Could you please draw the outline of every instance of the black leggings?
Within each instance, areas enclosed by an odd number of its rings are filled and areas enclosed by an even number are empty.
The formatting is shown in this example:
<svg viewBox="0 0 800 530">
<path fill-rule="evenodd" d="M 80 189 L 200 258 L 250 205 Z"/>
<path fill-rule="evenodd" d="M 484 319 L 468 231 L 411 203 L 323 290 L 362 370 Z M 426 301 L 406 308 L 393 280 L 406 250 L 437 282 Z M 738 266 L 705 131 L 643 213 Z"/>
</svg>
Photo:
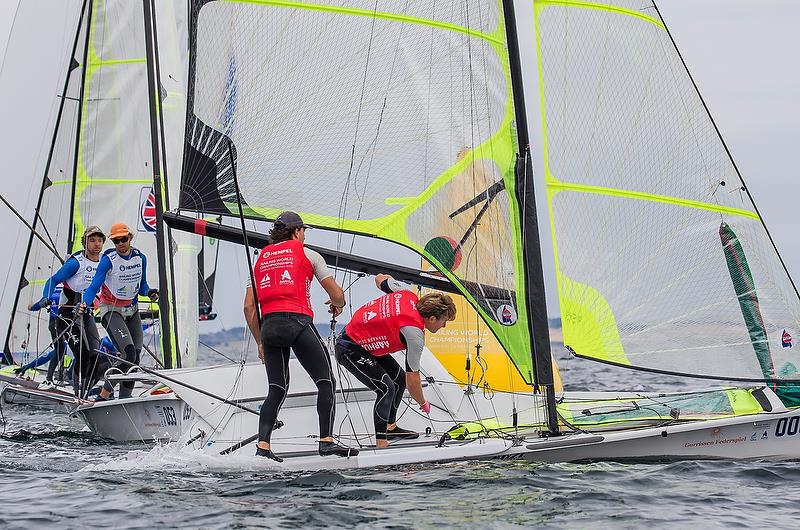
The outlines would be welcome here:
<svg viewBox="0 0 800 530">
<path fill-rule="evenodd" d="M 376 439 L 387 439 L 386 433 L 388 424 L 396 423 L 396 416 L 406 388 L 405 377 L 405 371 L 390 355 L 374 356 L 352 341 L 343 333 L 335 345 L 336 360 L 361 382 L 378 394 L 373 413 Z"/>
<path fill-rule="evenodd" d="M 289 383 L 289 369 L 290 349 L 293 350 L 299 362 L 315 383 L 318 389 L 317 406 L 319 421 L 320 438 L 330 437 L 334 420 L 335 406 L 335 381 L 332 371 L 329 355 L 309 316 L 297 313 L 270 313 L 264 316 L 261 325 L 261 334 L 265 364 L 269 385 L 268 393 L 260 412 L 259 441 L 269 442 L 280 409 L 287 395 Z"/>
<path fill-rule="evenodd" d="M 108 334 L 120 353 L 120 358 L 129 362 L 114 361 L 113 366 L 126 373 L 133 367 L 130 363 L 139 364 L 143 341 L 143 335 L 141 321 L 138 311 L 131 316 L 125 317 L 114 311 L 105 314 L 102 318 L 102 322 Z M 125 398 L 130 397 L 135 383 L 134 381 L 125 381 L 120 384 L 119 398 Z M 107 379 L 104 384 L 104 388 L 111 393 L 113 386 Z"/>
<path fill-rule="evenodd" d="M 52 346 L 54 350 L 54 354 L 49 362 L 46 377 L 46 381 L 54 381 L 55 373 L 58 368 L 59 371 L 59 380 L 63 380 L 63 374 L 62 367 L 63 359 L 66 353 L 65 335 L 61 335 L 69 326 L 72 320 L 67 320 L 60 310 L 58 316 L 50 316 L 48 323 L 48 327 L 51 337 L 54 342 Z"/>
<path fill-rule="evenodd" d="M 79 320 L 75 321 L 72 331 L 64 336 L 73 354 L 73 385 L 76 395 L 84 397 L 89 388 L 95 385 L 103 373 L 110 367 L 110 363 L 105 356 L 98 353 L 100 341 L 94 317 L 89 311 L 83 313 Z M 73 319 L 74 315 L 70 312 L 68 318 Z M 68 320 L 65 328 L 73 320 Z"/>
</svg>

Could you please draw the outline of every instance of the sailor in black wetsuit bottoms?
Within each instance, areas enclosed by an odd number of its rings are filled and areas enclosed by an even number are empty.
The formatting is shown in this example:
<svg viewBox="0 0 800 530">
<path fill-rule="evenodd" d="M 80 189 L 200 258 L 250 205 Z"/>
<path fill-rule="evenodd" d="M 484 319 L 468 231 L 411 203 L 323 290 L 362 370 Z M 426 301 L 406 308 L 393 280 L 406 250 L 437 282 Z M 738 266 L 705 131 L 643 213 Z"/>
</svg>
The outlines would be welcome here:
<svg viewBox="0 0 800 530">
<path fill-rule="evenodd" d="M 100 298 L 99 315 L 103 324 L 125 363 L 115 361 L 114 366 L 126 372 L 131 368 L 131 364 L 139 364 L 143 340 L 142 326 L 138 308 L 138 296 L 146 294 L 154 303 L 159 297 L 158 290 L 150 288 L 146 280 L 147 270 L 147 259 L 141 251 L 131 246 L 133 235 L 125 223 L 115 223 L 111 228 L 109 237 L 115 245 L 115 249 L 107 251 L 101 259 L 93 280 L 84 292 L 79 311 L 83 311 L 87 305 L 91 304 L 98 293 Z M 100 401 L 110 399 L 114 386 L 107 380 L 95 400 Z M 134 381 L 126 381 L 120 384 L 119 398 L 131 397 Z"/>
<path fill-rule="evenodd" d="M 415 439 L 419 434 L 396 426 L 397 412 L 406 388 L 424 413 L 430 413 L 430 403 L 425 399 L 420 380 L 420 361 L 424 346 L 424 329 L 434 334 L 456 317 L 456 309 L 451 296 L 441 293 L 430 293 L 419 298 L 389 275 L 381 274 L 376 276 L 376 285 L 387 294 L 363 306 L 357 310 L 336 343 L 336 360 L 363 383 L 378 394 L 374 409 L 374 421 L 377 447 L 386 447 L 391 439 Z M 390 354 L 406 349 L 406 366 L 404 371 Z"/>
<path fill-rule="evenodd" d="M 54 346 L 55 352 L 48 369 L 46 386 L 52 380 L 56 367 L 61 364 L 68 343 L 77 363 L 76 367 L 79 377 L 73 376 L 73 385 L 76 395 L 83 396 L 96 379 L 95 373 L 103 373 L 108 365 L 96 356 L 99 345 L 99 337 L 93 317 L 89 312 L 79 317 L 80 313 L 75 314 L 83 293 L 93 280 L 106 237 L 98 226 L 88 226 L 81 239 L 84 250 L 73 253 L 50 279 L 45 284 L 42 299 L 30 308 L 37 309 L 53 296 L 59 284 L 63 284 L 57 312 L 55 336 L 62 336 Z M 71 327 L 71 332 L 65 332 Z"/>
<path fill-rule="evenodd" d="M 316 277 L 330 297 L 327 303 L 333 316 L 339 315 L 345 304 L 343 291 L 332 276 L 320 254 L 304 246 L 306 226 L 298 214 L 287 211 L 278 216 L 270 233 L 271 243 L 263 248 L 254 266 L 257 300 L 253 300 L 252 287 L 246 294 L 244 308 L 249 329 L 261 346 L 259 353 L 265 363 L 269 386 L 268 394 L 261 409 L 258 441 L 256 455 L 283 461 L 271 451 L 270 439 L 279 411 L 288 393 L 290 351 L 293 350 L 300 364 L 311 377 L 318 389 L 317 404 L 320 433 L 318 451 L 321 456 L 335 455 L 344 457 L 358 455 L 358 450 L 338 445 L 331 436 L 335 409 L 335 381 L 328 352 L 314 325 L 310 296 L 312 279 Z M 255 302 L 260 306 L 262 318 L 259 329 Z"/>
</svg>

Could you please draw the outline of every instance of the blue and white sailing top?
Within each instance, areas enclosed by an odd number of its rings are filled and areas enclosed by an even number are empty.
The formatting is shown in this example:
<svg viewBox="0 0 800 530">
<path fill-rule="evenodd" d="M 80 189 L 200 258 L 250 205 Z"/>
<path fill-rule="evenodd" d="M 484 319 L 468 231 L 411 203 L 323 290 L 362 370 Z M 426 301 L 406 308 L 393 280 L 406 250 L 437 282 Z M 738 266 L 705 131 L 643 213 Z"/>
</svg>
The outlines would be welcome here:
<svg viewBox="0 0 800 530">
<path fill-rule="evenodd" d="M 127 256 L 122 256 L 113 249 L 106 251 L 100 261 L 97 270 L 91 283 L 83 294 L 83 302 L 90 306 L 99 291 L 101 305 L 117 307 L 123 307 L 136 306 L 138 296 L 147 294 L 150 289 L 146 279 L 147 269 L 147 260 L 144 254 L 136 248 L 132 248 Z"/>
<path fill-rule="evenodd" d="M 52 316 L 57 315 L 59 305 L 63 306 L 74 307 L 80 302 L 82 292 L 90 285 L 99 264 L 87 258 L 83 250 L 70 255 L 64 263 L 53 276 L 46 281 L 43 291 L 43 297 L 51 300 L 50 312 Z M 37 302 L 32 309 L 39 309 Z"/>
<path fill-rule="evenodd" d="M 63 287 L 61 284 L 57 284 L 51 291 L 50 296 L 45 296 L 30 307 L 31 311 L 38 311 L 42 309 L 42 300 L 49 300 L 49 308 L 50 318 L 54 318 L 58 317 L 60 304 L 65 303 L 61 298 Z M 45 288 L 45 293 L 50 289 Z"/>
</svg>

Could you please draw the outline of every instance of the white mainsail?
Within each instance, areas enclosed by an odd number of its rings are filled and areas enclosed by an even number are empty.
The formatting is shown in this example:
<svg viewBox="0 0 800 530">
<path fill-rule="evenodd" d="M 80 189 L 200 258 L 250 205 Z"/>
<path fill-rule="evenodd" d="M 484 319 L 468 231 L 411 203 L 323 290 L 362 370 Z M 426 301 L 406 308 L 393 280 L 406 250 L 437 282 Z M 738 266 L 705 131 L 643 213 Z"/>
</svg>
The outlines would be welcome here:
<svg viewBox="0 0 800 530">
<path fill-rule="evenodd" d="M 134 245 L 150 257 L 147 282 L 155 288 L 159 285 L 159 266 L 157 258 L 155 233 L 157 226 L 153 188 L 153 168 L 142 3 L 122 0 L 85 1 L 75 24 L 74 47 L 62 102 L 63 109 L 55 128 L 52 155 L 44 176 L 34 228 L 48 239 L 62 258 L 81 248 L 80 238 L 86 226 L 97 225 L 106 232 L 114 222 L 124 222 L 135 232 Z M 186 5 L 183 1 L 158 2 L 159 34 L 159 64 L 163 79 L 159 93 L 160 126 L 164 131 L 164 173 L 176 175 L 166 192 L 176 193 L 183 146 L 183 122 L 185 110 L 186 49 Z M 26 351 L 38 355 L 51 341 L 47 328 L 47 313 L 30 313 L 26 306 L 40 298 L 44 283 L 62 263 L 36 238 L 31 236 L 6 342 L 6 352 Z M 165 319 L 161 324 L 183 329 L 178 347 L 184 364 L 192 366 L 196 359 L 198 310 L 197 277 L 198 237 L 180 233 L 170 247 L 176 267 L 188 273 L 176 276 L 177 319 Z"/>
</svg>

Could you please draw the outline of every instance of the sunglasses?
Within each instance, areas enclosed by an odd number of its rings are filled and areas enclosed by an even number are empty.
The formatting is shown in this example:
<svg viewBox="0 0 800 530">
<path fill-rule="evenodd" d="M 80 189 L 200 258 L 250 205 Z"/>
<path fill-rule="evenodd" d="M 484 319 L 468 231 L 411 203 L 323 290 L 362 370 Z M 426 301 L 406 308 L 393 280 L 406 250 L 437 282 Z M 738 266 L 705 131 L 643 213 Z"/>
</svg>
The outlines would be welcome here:
<svg viewBox="0 0 800 530">
<path fill-rule="evenodd" d="M 127 235 L 123 237 L 117 238 L 112 238 L 111 240 L 115 245 L 127 243 L 130 239 Z"/>
</svg>

